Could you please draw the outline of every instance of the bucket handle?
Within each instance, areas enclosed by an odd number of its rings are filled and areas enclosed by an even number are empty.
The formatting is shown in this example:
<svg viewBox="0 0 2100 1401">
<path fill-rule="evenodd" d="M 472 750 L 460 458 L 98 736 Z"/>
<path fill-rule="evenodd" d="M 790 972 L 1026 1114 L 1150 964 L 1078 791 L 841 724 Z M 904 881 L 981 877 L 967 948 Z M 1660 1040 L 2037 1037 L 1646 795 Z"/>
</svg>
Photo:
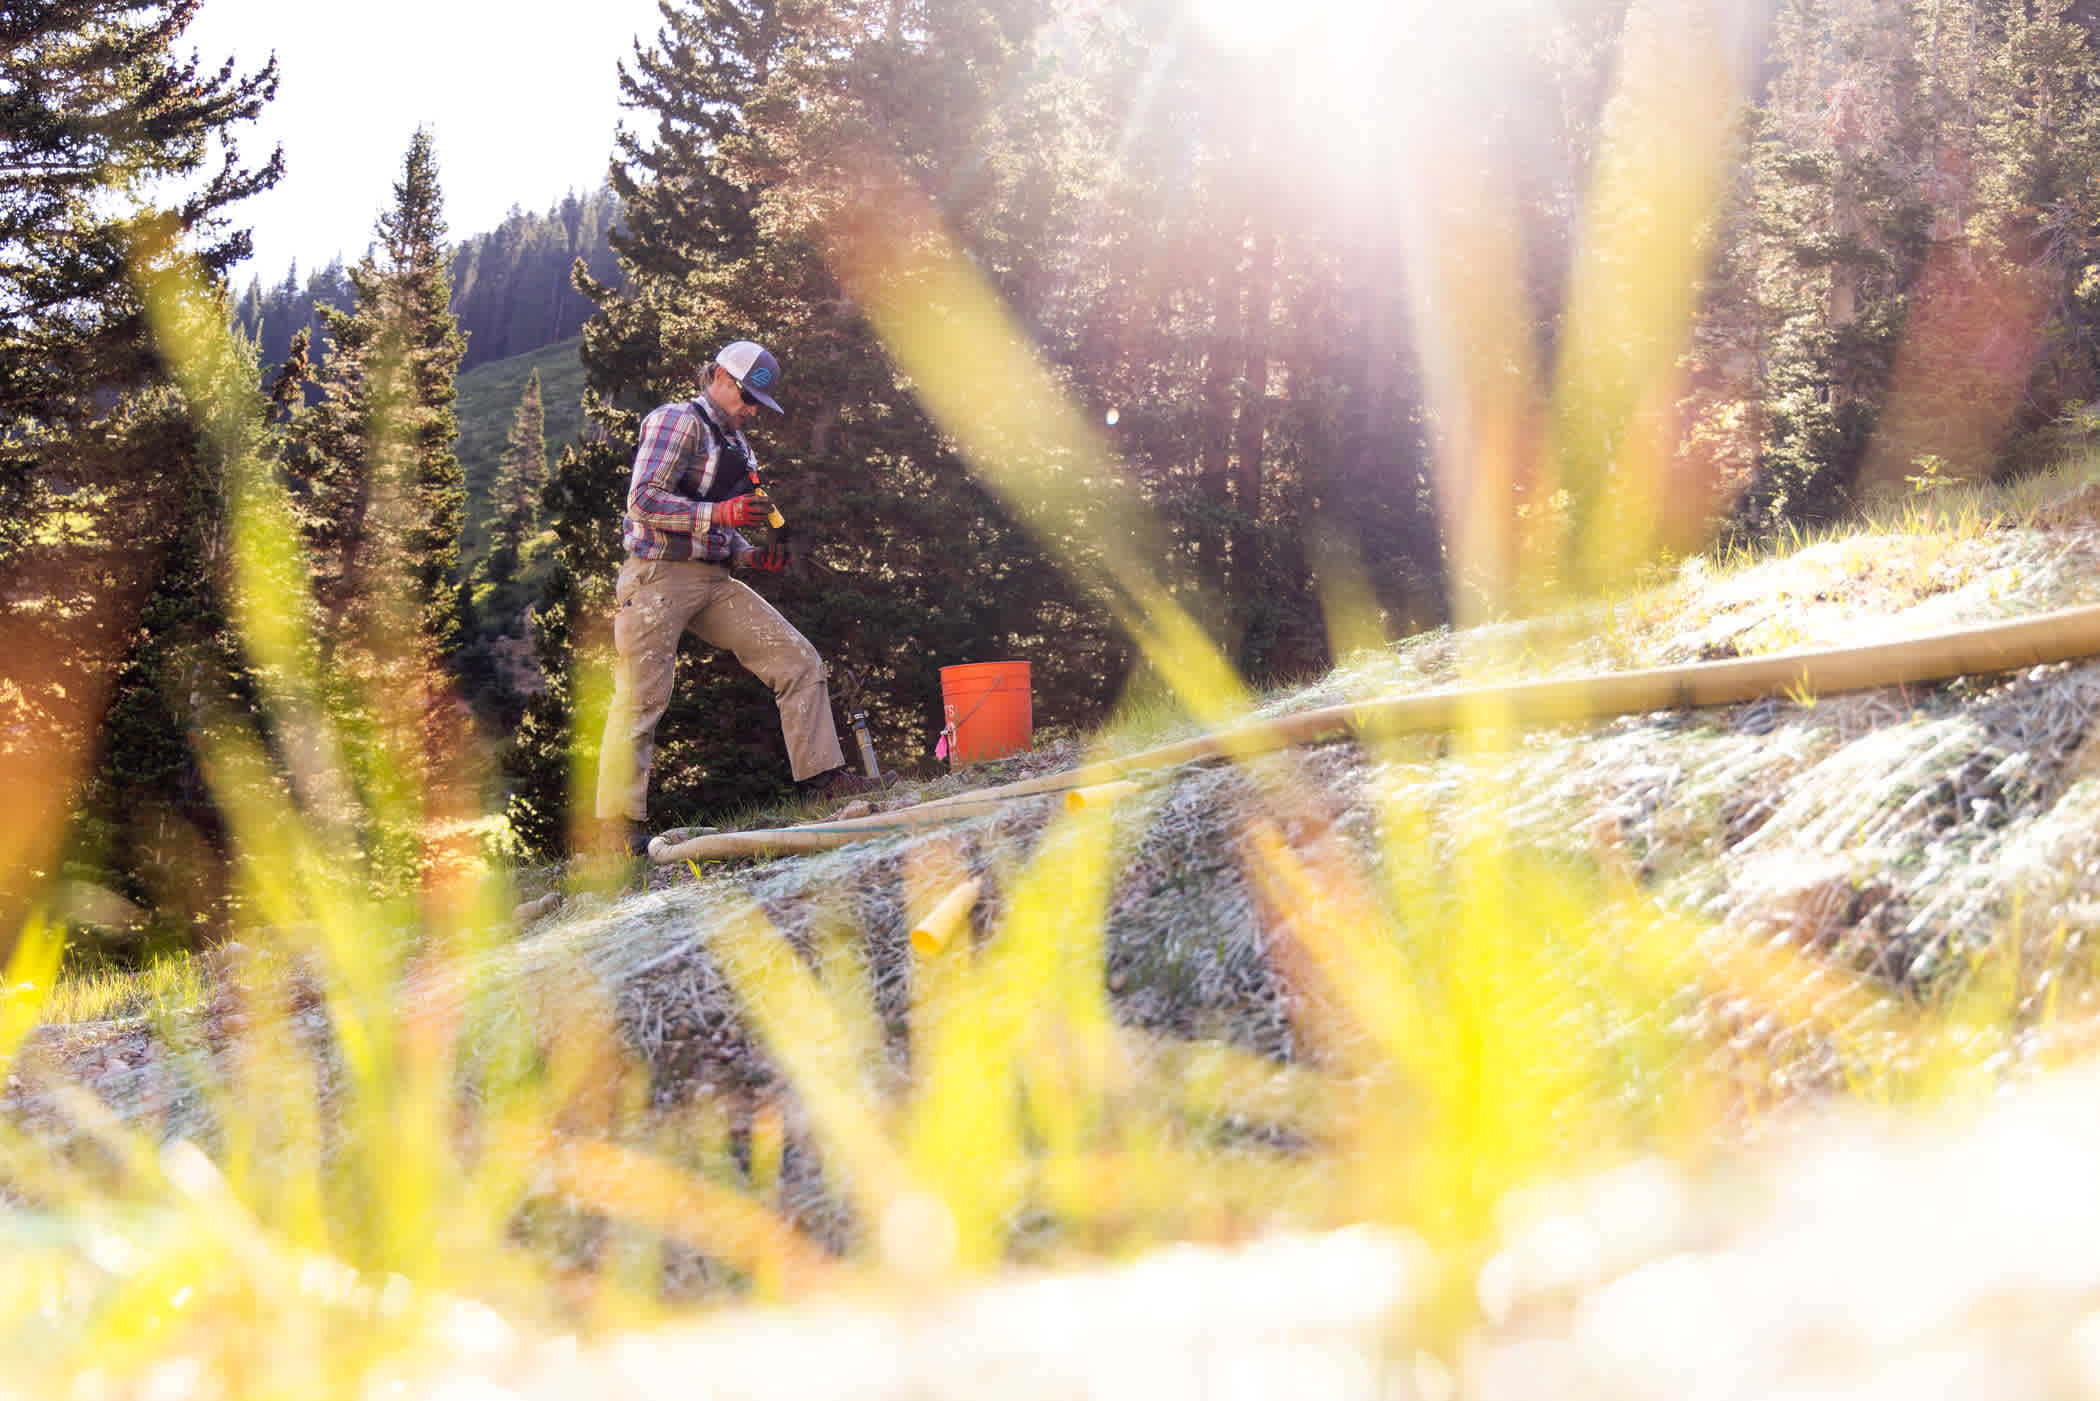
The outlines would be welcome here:
<svg viewBox="0 0 2100 1401">
<path fill-rule="evenodd" d="M 992 683 L 980 696 L 969 712 L 959 720 L 955 717 L 953 704 L 943 704 L 947 722 L 942 735 L 948 742 L 948 750 L 952 755 L 956 742 L 956 735 L 961 725 L 967 723 L 993 694 L 1004 687 L 1006 676 L 1002 674 L 993 678 Z"/>
</svg>

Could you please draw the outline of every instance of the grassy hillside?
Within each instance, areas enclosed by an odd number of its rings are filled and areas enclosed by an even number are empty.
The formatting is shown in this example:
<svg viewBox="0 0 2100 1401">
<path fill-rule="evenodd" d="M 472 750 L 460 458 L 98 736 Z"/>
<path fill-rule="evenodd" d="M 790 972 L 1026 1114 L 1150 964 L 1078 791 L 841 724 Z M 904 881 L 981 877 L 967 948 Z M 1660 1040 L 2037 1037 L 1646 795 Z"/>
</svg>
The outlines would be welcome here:
<svg viewBox="0 0 2100 1401">
<path fill-rule="evenodd" d="M 466 534 L 462 561 L 469 565 L 482 550 L 489 513 L 488 490 L 504 450 L 526 381 L 535 369 L 539 372 L 546 418 L 545 431 L 550 467 L 567 444 L 578 441 L 585 425 L 581 404 L 585 378 L 579 355 L 581 340 L 579 336 L 518 356 L 478 366 L 458 376 L 458 452 L 467 485 Z"/>
<path fill-rule="evenodd" d="M 1422 1375 L 1537 1328 L 1618 1329 L 1624 1358 L 1549 1357 L 1616 1375 L 1680 1326 L 1691 1249 L 1714 1284 L 1714 1356 L 1793 1356 L 1743 1339 L 1759 1315 L 1726 1300 L 1792 1294 L 1728 1272 L 1805 1219 L 1799 1197 L 1751 1212 L 1727 1175 L 1828 1107 L 1920 1107 L 1982 1097 L 2089 1053 L 2100 1030 L 2100 659 L 1824 696 L 1795 685 L 1743 703 L 1509 727 L 1474 713 L 1449 733 L 1383 734 L 1151 770 L 1115 805 L 1072 809 L 1059 793 L 1013 799 L 991 814 L 808 857 L 632 872 L 491 872 L 451 924 L 370 901 L 256 797 L 258 927 L 193 979 L 44 1000 L 34 940 L 6 972 L 0 1050 L 43 1017 L 0 1095 L 0 1190 L 51 1209 L 0 1216 L 41 1290 L 0 1291 L 0 1331 L 42 1330 L 24 1394 L 59 1394 L 90 1365 L 124 1379 L 175 1359 L 210 1379 L 411 1375 L 473 1300 L 499 1366 L 522 1366 L 536 1339 L 624 1329 L 702 1303 L 945 1300 L 1016 1267 L 1055 1271 L 1076 1291 L 1109 1262 L 1164 1245 L 1389 1241 L 1412 1286 L 1376 1296 L 1350 1364 Z M 2079 470 L 2003 492 L 1921 494 L 1868 521 L 1765 554 L 1692 558 L 1632 596 L 1553 615 L 1364 646 L 1315 685 L 1245 700 L 1258 717 L 1468 686 L 1882 642 L 2100 601 L 2100 477 Z M 1950 1282 L 1926 1318 L 1975 1318 L 1972 1342 L 2020 1357 L 2057 1265 L 2002 1253 L 1908 1274 Z M 889 794 L 891 808 L 1193 734 L 1197 717 L 1156 705 L 1095 736 L 1042 736 L 1036 752 Z M 1880 1328 L 1879 1285 L 1768 1322 L 1895 1365 L 1937 1338 Z M 1862 1249 L 1915 1248 L 1971 1206 L 1958 1162 Z M 975 885 L 963 930 L 929 954 L 909 937 L 936 903 Z M 1464 1390 L 1467 1395 L 1692 1395 L 1695 1388 L 1562 1383 Z M 1861 1186 L 1870 1203 L 1928 1159 L 1892 1150 Z M 1836 1262 L 1811 1232 L 1785 1278 L 1822 1279 Z M 2040 1348 L 2091 1316 L 2089 1284 Z M 552 884 L 552 917 L 503 914 Z M 1347 1305 L 1331 1298 L 1295 1323 L 1318 1333 Z M 2070 1201 L 2100 1155 L 2055 1176 Z M 1151 1308 L 1120 1310 L 1145 1342 Z"/>
</svg>

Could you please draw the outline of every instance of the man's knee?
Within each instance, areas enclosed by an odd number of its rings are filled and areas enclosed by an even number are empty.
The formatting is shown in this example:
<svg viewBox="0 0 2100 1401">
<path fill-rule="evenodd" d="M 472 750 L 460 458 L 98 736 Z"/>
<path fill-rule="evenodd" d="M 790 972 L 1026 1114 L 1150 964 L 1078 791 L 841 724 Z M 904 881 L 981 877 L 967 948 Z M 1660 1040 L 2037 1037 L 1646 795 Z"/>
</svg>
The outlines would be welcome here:
<svg viewBox="0 0 2100 1401">
<path fill-rule="evenodd" d="M 775 689 L 781 691 L 823 685 L 826 678 L 826 668 L 821 656 L 813 644 L 798 635 L 785 655 L 782 679 Z"/>
<path fill-rule="evenodd" d="M 778 696 L 798 693 L 812 686 L 821 686 L 826 678 L 826 667 L 815 646 L 797 632 L 771 639 L 761 655 L 746 661 L 747 668 L 760 678 Z"/>
</svg>

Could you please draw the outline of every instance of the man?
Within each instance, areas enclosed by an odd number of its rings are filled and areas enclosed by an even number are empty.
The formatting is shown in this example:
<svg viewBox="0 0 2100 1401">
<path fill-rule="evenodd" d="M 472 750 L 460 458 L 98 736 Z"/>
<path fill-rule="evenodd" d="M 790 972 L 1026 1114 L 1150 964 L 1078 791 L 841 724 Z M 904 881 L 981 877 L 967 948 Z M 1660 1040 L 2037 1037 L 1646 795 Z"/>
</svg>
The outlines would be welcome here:
<svg viewBox="0 0 2100 1401">
<path fill-rule="evenodd" d="M 773 506 L 756 486 L 754 457 L 743 432 L 763 407 L 776 413 L 780 368 L 774 355 L 749 340 L 722 347 L 702 373 L 699 397 L 660 406 L 644 418 L 627 498 L 623 537 L 626 554 L 616 585 L 614 690 L 601 749 L 596 809 L 608 841 L 636 854 L 647 846 L 646 797 L 656 728 L 671 698 L 677 644 L 683 631 L 733 651 L 740 663 L 774 690 L 794 779 L 821 798 L 843 796 L 881 786 L 844 768 L 822 661 L 812 644 L 732 571 L 776 571 L 790 562 L 783 544 L 754 548 L 739 531 L 768 520 Z"/>
</svg>

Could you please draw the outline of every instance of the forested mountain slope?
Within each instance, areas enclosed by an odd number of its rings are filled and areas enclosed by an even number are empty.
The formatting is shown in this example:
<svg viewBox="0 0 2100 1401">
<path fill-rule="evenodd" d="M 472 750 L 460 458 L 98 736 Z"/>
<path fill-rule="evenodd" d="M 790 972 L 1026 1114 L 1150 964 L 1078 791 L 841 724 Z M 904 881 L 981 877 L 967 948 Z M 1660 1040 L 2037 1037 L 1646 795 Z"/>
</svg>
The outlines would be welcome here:
<svg viewBox="0 0 2100 1401">
<path fill-rule="evenodd" d="M 515 208 L 498 228 L 460 238 L 451 248 L 451 309 L 468 341 L 461 372 L 577 337 L 592 305 L 573 285 L 571 271 L 579 257 L 596 279 L 617 281 L 619 277 L 609 240 L 619 221 L 618 200 L 603 186 L 587 195 L 570 194 L 542 214 Z M 283 362 L 295 334 L 303 328 L 320 341 L 319 305 L 347 310 L 355 297 L 345 267 L 339 259 L 302 277 L 295 266 L 268 288 L 256 278 L 242 291 L 235 305 L 237 324 L 259 342 L 259 358 L 267 370 Z"/>
</svg>

